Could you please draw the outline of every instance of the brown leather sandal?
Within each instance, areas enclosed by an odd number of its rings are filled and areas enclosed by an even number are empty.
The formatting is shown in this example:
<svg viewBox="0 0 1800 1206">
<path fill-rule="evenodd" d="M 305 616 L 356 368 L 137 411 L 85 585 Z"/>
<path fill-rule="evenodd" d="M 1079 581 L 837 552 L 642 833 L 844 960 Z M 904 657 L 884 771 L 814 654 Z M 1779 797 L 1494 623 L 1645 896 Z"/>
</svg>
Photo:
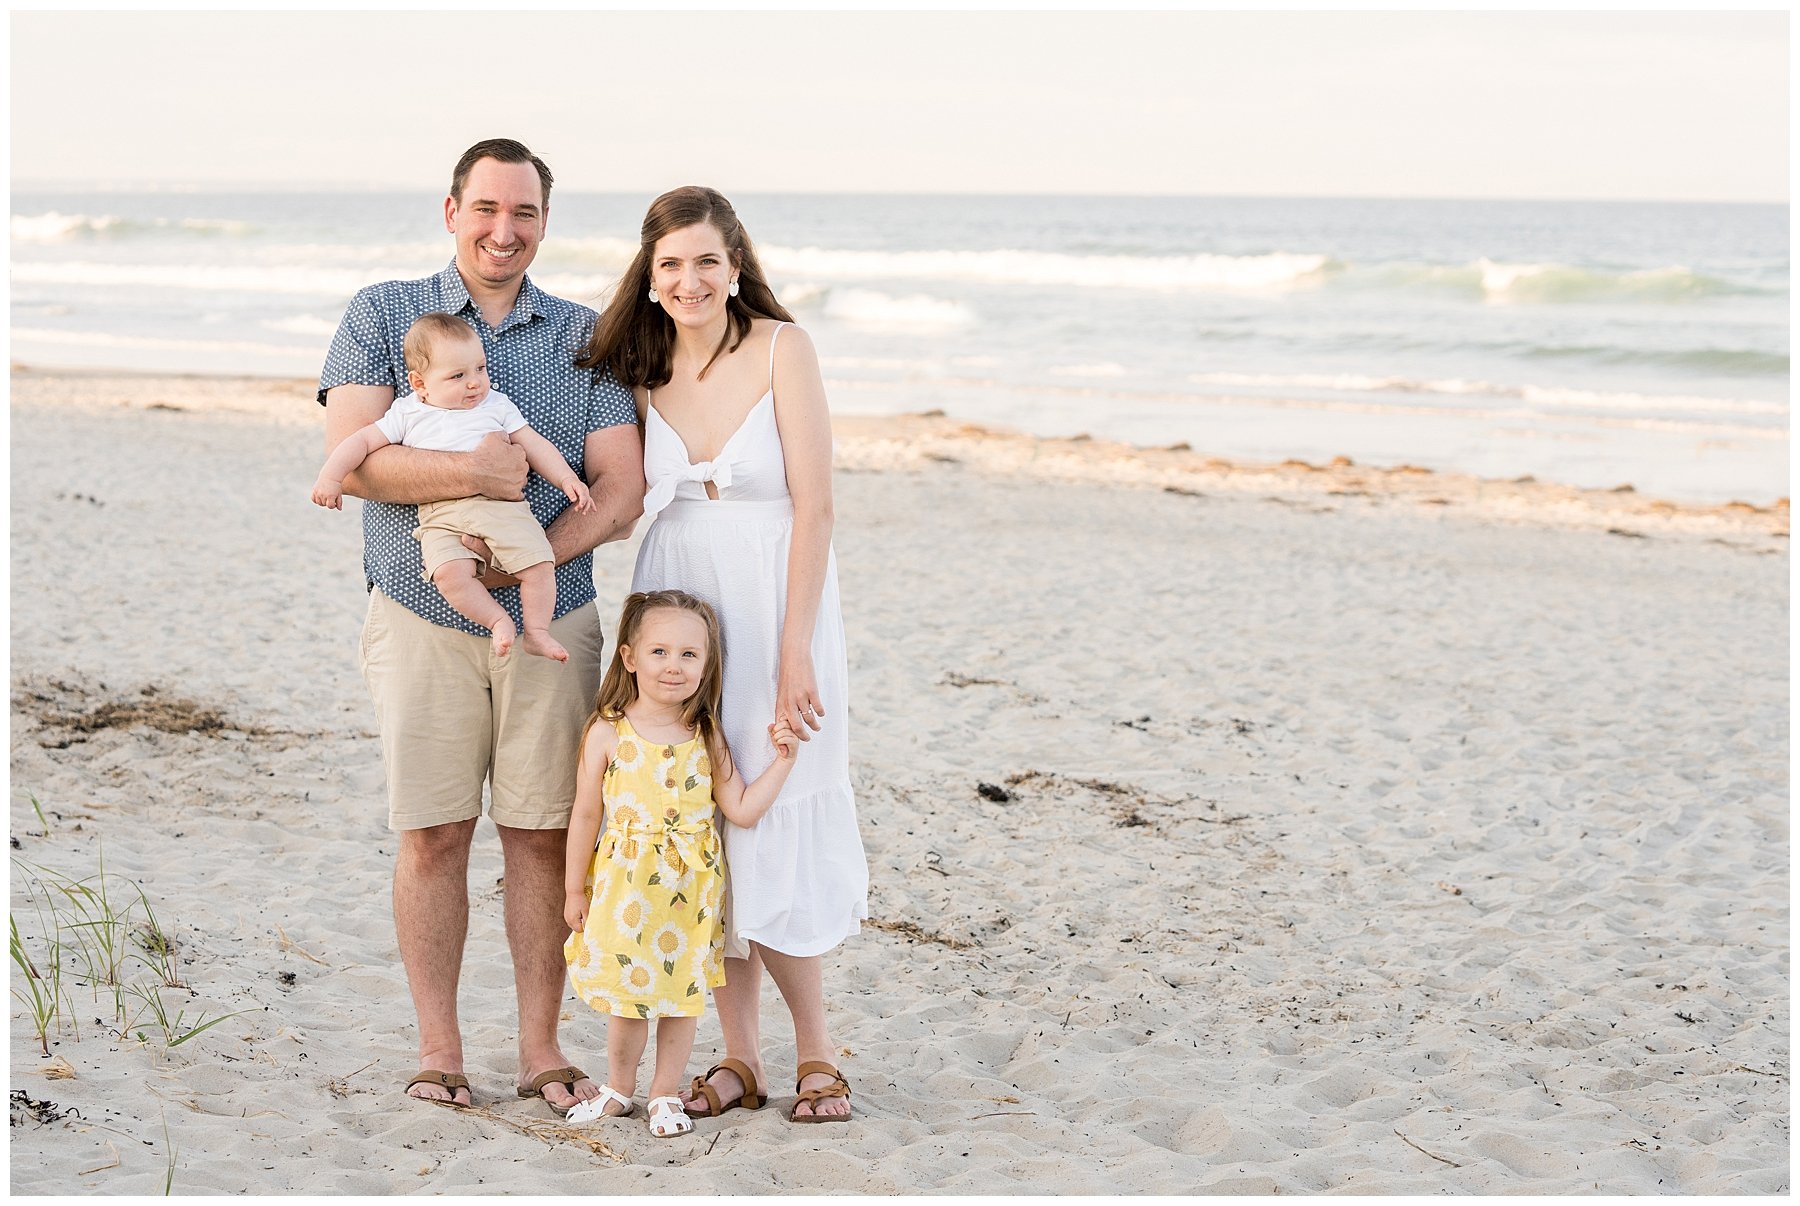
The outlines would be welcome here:
<svg viewBox="0 0 1800 1206">
<path fill-rule="evenodd" d="M 434 1070 L 422 1070 L 405 1084 L 403 1091 L 411 1098 L 410 1090 L 413 1086 L 423 1083 L 443 1087 L 451 1093 L 450 1099 L 446 1101 L 438 1099 L 412 1097 L 413 1100 L 429 1101 L 458 1108 L 469 1108 L 474 1102 L 468 1079 L 464 1075 Z M 469 1091 L 471 1099 L 467 1102 L 457 1101 L 454 1095 L 458 1089 Z"/>
<path fill-rule="evenodd" d="M 850 1088 L 836 1068 L 822 1061 L 808 1061 L 800 1065 L 796 1074 L 796 1091 L 798 1096 L 794 1107 L 790 1109 L 789 1120 L 796 1123 L 824 1123 L 847 1122 L 851 1120 L 852 1114 L 832 1115 L 809 1114 L 800 1116 L 793 1111 L 803 1102 L 816 1103 L 826 1097 L 842 1097 L 848 1100 L 851 1094 Z M 800 1085 L 804 1078 L 815 1073 L 829 1075 L 835 1078 L 831 1085 L 802 1091 Z"/>
<path fill-rule="evenodd" d="M 533 1079 L 529 1086 L 518 1086 L 516 1095 L 521 1098 L 543 1097 L 542 1088 L 553 1083 L 562 1084 L 570 1093 L 574 1094 L 574 1084 L 588 1076 L 573 1065 L 546 1071 Z M 545 1098 L 545 1102 L 557 1116 L 566 1118 L 573 1106 L 561 1107 Z M 575 1104 L 580 1104 L 579 1098 Z"/>
<path fill-rule="evenodd" d="M 764 1104 L 754 1075 L 748 1066 L 739 1060 L 727 1058 L 707 1070 L 704 1076 L 693 1077 L 690 1092 L 692 1097 L 705 1099 L 709 1108 L 707 1112 L 688 1111 L 693 1117 L 716 1117 L 729 1110 L 740 1107 L 750 1110 L 757 1110 Z M 737 1075 L 745 1089 L 740 1097 L 729 1104 L 724 1104 L 717 1090 L 708 1083 L 711 1076 L 722 1069 Z"/>
</svg>

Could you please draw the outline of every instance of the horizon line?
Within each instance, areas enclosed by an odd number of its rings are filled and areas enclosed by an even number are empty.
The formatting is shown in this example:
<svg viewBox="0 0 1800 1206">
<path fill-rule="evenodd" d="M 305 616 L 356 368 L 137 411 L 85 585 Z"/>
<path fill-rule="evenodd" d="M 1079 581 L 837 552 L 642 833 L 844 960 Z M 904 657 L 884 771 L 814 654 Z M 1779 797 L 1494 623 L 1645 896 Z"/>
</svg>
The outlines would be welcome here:
<svg viewBox="0 0 1800 1206">
<path fill-rule="evenodd" d="M 1107 200 L 1238 200 L 1492 202 L 1620 204 L 1788 206 L 1791 199 L 1753 199 L 1690 197 L 1556 195 L 1401 194 L 1387 193 L 1220 192 L 1216 193 L 944 190 L 911 189 L 883 191 L 860 189 L 806 190 L 734 189 L 738 196 L 778 197 L 1043 199 L 1048 198 Z M 340 195 L 428 192 L 435 196 L 438 190 L 417 185 L 259 181 L 181 182 L 117 180 L 19 180 L 12 180 L 12 193 L 43 191 L 110 193 L 139 192 L 181 194 L 218 193 L 306 193 Z M 561 195 L 608 196 L 658 195 L 647 190 L 623 189 L 587 189 L 564 184 Z"/>
</svg>

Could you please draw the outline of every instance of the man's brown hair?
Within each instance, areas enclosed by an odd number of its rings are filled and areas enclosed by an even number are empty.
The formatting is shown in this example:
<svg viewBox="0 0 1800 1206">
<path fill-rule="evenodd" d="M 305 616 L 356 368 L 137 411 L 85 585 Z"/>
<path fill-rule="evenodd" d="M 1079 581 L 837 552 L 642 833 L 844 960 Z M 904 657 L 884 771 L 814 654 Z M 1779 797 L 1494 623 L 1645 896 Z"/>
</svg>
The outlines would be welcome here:
<svg viewBox="0 0 1800 1206">
<path fill-rule="evenodd" d="M 464 152 L 454 168 L 449 195 L 460 205 L 467 179 L 474 165 L 483 158 L 509 164 L 530 163 L 539 175 L 542 191 L 542 207 L 547 208 L 553 182 L 552 174 L 546 164 L 521 143 L 515 140 L 502 138 L 484 140 L 473 145 Z"/>
</svg>

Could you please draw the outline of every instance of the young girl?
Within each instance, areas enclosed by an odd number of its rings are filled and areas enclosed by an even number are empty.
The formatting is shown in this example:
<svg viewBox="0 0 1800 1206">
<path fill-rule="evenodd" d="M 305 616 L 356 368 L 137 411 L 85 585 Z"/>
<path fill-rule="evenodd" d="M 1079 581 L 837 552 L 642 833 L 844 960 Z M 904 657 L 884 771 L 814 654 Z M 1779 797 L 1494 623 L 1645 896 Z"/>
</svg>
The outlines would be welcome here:
<svg viewBox="0 0 1800 1206">
<path fill-rule="evenodd" d="M 608 1014 L 608 1082 L 597 1097 L 569 1111 L 571 1122 L 629 1115 L 651 1017 L 659 1020 L 648 1118 L 653 1136 L 673 1137 L 693 1128 L 677 1094 L 708 989 L 722 984 L 724 867 L 713 816 L 715 804 L 735 826 L 753 827 L 770 807 L 795 763 L 797 739 L 785 720 L 768 727 L 776 758 L 755 782 L 745 786 L 733 763 L 718 718 L 723 674 L 718 620 L 709 605 L 679 590 L 631 594 L 621 614 L 615 650 L 582 738 L 575 803 L 568 828 L 564 917 L 573 932 L 564 947 L 573 986 L 588 1003 Z"/>
</svg>

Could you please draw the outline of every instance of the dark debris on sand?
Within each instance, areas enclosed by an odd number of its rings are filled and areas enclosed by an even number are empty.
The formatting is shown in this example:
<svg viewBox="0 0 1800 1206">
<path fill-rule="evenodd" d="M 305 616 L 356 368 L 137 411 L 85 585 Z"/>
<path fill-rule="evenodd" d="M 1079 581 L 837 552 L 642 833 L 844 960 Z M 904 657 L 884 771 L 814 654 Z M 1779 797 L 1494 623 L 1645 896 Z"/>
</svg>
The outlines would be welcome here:
<svg viewBox="0 0 1800 1206">
<path fill-rule="evenodd" d="M 11 1090 L 10 1095 L 10 1125 L 16 1127 L 28 1121 L 44 1126 L 66 1117 L 83 1117 L 75 1107 L 61 1107 L 50 1101 L 33 1099 L 23 1090 Z"/>
<path fill-rule="evenodd" d="M 972 949 L 976 944 L 932 931 L 928 931 L 914 922 L 905 920 L 895 921 L 873 918 L 863 920 L 864 925 L 901 935 L 911 940 L 939 944 L 954 950 Z"/>
<path fill-rule="evenodd" d="M 1065 794 L 1072 787 L 1102 798 L 1111 803 L 1114 827 L 1156 827 L 1155 815 L 1160 812 L 1165 820 L 1177 813 L 1181 818 L 1215 824 L 1234 824 L 1248 819 L 1249 814 L 1224 816 L 1196 814 L 1189 806 L 1195 801 L 1192 797 L 1175 798 L 1159 795 L 1134 786 L 1093 778 L 1080 778 L 1032 770 L 1012 774 L 1004 781 L 1009 788 L 1039 791 L 1053 797 Z M 1206 801 L 1207 811 L 1218 813 L 1217 803 Z M 1015 791 L 1014 799 L 1027 799 L 1023 791 Z"/>
<path fill-rule="evenodd" d="M 93 707 L 83 707 L 91 693 L 85 688 L 57 679 L 22 684 L 15 690 L 12 701 L 15 713 L 32 716 L 48 729 L 61 730 L 65 736 L 40 739 L 45 748 L 65 748 L 107 729 L 148 728 L 168 733 L 218 736 L 229 730 L 260 736 L 272 731 L 260 727 L 239 725 L 227 719 L 222 711 L 182 697 L 165 695 L 156 685 L 145 685 L 133 696 L 106 700 Z"/>
</svg>

